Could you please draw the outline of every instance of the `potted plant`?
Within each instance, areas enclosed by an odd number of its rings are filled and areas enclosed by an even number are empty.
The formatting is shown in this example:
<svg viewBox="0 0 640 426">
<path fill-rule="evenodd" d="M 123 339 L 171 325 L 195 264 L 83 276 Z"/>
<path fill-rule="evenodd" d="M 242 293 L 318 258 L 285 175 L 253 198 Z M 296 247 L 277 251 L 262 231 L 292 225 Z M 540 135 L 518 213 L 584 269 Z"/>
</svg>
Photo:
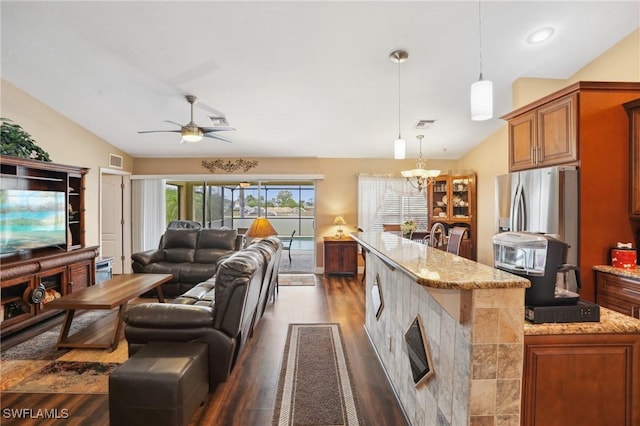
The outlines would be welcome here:
<svg viewBox="0 0 640 426">
<path fill-rule="evenodd" d="M 51 161 L 49 154 L 39 147 L 29 133 L 24 130 L 20 125 L 15 124 L 10 120 L 6 118 L 0 118 L 1 123 L 0 154 L 20 158 L 32 159 L 49 162 Z"/>
<path fill-rule="evenodd" d="M 412 220 L 407 220 L 401 225 L 401 229 L 402 233 L 405 238 L 410 238 L 412 233 L 416 231 L 417 227 L 416 223 Z"/>
</svg>

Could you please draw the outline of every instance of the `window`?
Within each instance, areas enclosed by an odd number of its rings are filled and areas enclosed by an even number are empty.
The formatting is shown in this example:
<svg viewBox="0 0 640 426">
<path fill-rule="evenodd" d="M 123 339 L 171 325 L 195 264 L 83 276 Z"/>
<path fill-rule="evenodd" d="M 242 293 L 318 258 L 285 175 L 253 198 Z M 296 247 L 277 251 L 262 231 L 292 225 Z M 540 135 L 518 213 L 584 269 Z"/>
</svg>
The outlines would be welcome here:
<svg viewBox="0 0 640 426">
<path fill-rule="evenodd" d="M 166 223 L 168 224 L 172 221 L 180 219 L 180 188 L 178 185 L 167 183 L 165 186 L 166 208 Z"/>
<path fill-rule="evenodd" d="M 258 215 L 266 216 L 270 221 L 280 236 L 288 236 L 295 230 L 297 235 L 301 237 L 314 237 L 315 198 L 315 187 L 312 183 L 306 184 L 292 184 L 265 183 L 258 185 L 252 185 L 246 188 L 233 188 L 232 228 L 244 227 L 248 228 Z"/>
<path fill-rule="evenodd" d="M 419 193 L 402 178 L 398 178 L 382 176 L 369 176 L 363 175 L 358 177 L 358 226 L 365 231 L 382 231 L 382 224 L 400 224 L 407 220 L 413 220 L 419 229 L 425 230 L 429 227 L 426 189 Z"/>
<path fill-rule="evenodd" d="M 315 184 L 311 182 L 280 183 L 273 182 L 254 184 L 242 188 L 238 183 L 172 182 L 166 184 L 167 198 L 167 224 L 173 216 L 199 222 L 206 228 L 217 228 L 225 226 L 233 229 L 248 228 L 258 215 L 267 216 L 280 236 L 290 236 L 295 229 L 297 238 L 314 238 L 315 202 Z M 181 196 L 183 191 L 187 197 Z M 178 214 L 181 210 L 185 214 Z"/>
</svg>

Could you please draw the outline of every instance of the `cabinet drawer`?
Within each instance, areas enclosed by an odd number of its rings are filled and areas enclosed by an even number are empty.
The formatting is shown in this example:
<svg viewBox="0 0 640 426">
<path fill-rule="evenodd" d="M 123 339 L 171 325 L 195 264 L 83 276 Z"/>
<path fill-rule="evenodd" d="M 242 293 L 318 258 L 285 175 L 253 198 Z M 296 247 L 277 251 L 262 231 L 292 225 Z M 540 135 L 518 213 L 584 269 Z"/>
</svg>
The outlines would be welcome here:
<svg viewBox="0 0 640 426">
<path fill-rule="evenodd" d="M 601 295 L 610 296 L 623 299 L 634 305 L 639 306 L 640 304 L 640 282 L 635 281 L 622 278 L 608 274 L 597 273 L 597 291 L 599 296 Z"/>
<path fill-rule="evenodd" d="M 640 319 L 640 305 L 637 303 L 631 303 L 630 301 L 622 299 L 612 296 L 598 292 L 597 297 L 597 303 L 601 306 L 618 312 L 627 315 Z"/>
</svg>

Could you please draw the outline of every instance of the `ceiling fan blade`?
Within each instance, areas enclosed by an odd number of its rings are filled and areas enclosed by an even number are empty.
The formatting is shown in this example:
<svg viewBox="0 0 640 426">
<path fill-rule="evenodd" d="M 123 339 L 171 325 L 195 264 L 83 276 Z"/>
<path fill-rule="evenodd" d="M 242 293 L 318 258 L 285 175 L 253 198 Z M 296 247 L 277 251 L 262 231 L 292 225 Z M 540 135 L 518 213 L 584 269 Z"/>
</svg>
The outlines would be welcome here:
<svg viewBox="0 0 640 426">
<path fill-rule="evenodd" d="M 168 120 L 164 120 L 164 121 L 178 126 L 182 128 L 183 126 L 183 125 L 174 121 Z"/>
<path fill-rule="evenodd" d="M 224 131 L 233 131 L 237 130 L 235 128 L 227 127 L 199 127 L 202 132 L 205 133 L 215 132 Z"/>
<path fill-rule="evenodd" d="M 138 131 L 138 133 L 160 133 L 162 132 L 181 133 L 181 130 L 155 130 L 153 131 Z"/>
<path fill-rule="evenodd" d="M 224 137 L 214 133 L 206 133 L 202 136 L 205 137 L 215 139 L 230 143 L 232 142 L 232 140 L 228 138 Z"/>
</svg>

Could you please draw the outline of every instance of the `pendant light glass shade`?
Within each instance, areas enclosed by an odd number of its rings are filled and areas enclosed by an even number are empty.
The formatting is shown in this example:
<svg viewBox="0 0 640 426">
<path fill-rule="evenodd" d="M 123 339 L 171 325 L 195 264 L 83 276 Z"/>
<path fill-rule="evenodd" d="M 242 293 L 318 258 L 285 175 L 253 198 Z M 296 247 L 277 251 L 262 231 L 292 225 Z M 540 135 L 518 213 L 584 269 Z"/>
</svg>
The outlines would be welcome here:
<svg viewBox="0 0 640 426">
<path fill-rule="evenodd" d="M 479 52 L 479 65 L 480 71 L 479 76 L 479 80 L 471 85 L 470 96 L 471 119 L 474 121 L 481 121 L 491 119 L 493 116 L 493 85 L 491 81 L 483 79 L 483 75 L 482 71 L 483 67 L 482 56 L 482 17 L 480 0 L 478 0 L 478 30 Z"/>
<path fill-rule="evenodd" d="M 493 116 L 493 86 L 491 81 L 480 78 L 480 80 L 472 84 L 470 97 L 471 115 L 471 119 L 475 121 L 481 121 L 491 119 Z"/>
<path fill-rule="evenodd" d="M 405 159 L 406 153 L 406 147 L 405 140 L 399 138 L 394 141 L 394 159 Z"/>
</svg>

